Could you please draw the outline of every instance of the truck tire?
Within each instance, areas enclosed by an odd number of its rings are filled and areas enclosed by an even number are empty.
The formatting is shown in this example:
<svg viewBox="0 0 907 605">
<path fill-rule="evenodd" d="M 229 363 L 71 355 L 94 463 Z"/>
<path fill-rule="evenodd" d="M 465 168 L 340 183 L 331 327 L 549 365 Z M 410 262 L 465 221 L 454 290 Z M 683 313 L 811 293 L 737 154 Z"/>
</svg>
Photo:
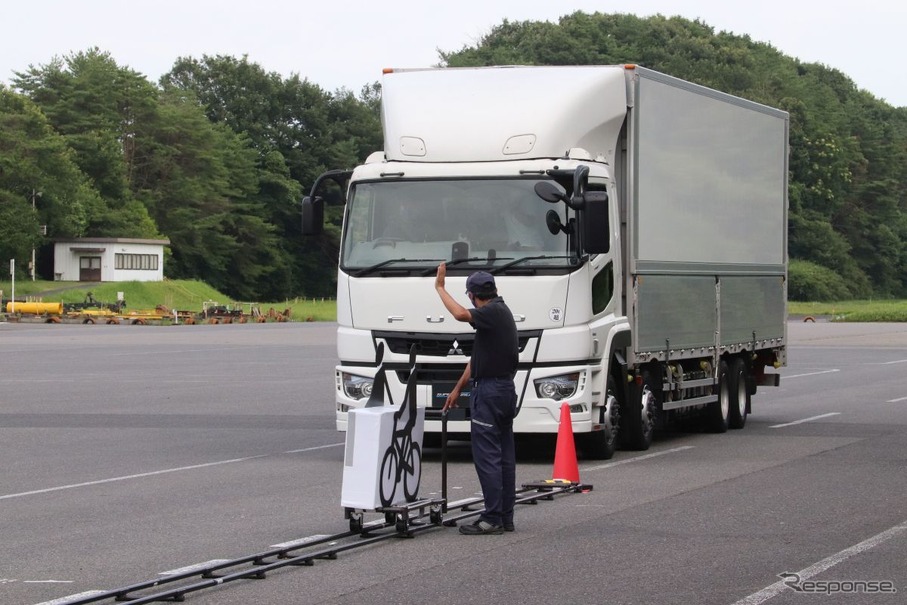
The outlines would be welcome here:
<svg viewBox="0 0 907 605">
<path fill-rule="evenodd" d="M 580 435 L 579 444 L 583 454 L 587 459 L 602 460 L 611 459 L 615 453 L 619 434 L 621 406 L 617 394 L 616 382 L 613 376 L 608 375 L 605 400 L 605 405 L 598 408 L 600 416 L 595 422 L 602 426 L 602 430 Z"/>
<path fill-rule="evenodd" d="M 726 360 L 720 360 L 719 367 L 717 389 L 717 398 L 714 402 L 707 404 L 705 421 L 707 430 L 716 433 L 725 433 L 728 429 L 731 404 L 731 375 L 728 364 Z"/>
<path fill-rule="evenodd" d="M 730 403 L 728 423 L 730 429 L 742 429 L 745 425 L 750 404 L 750 394 L 747 382 L 747 370 L 745 362 L 742 358 L 736 358 L 731 365 L 730 385 Z"/>
<path fill-rule="evenodd" d="M 662 396 L 661 389 L 661 378 L 648 369 L 644 369 L 640 375 L 641 383 L 636 385 L 635 394 L 625 411 L 621 416 L 621 427 L 620 434 L 623 448 L 640 451 L 646 450 L 650 447 L 654 433 L 656 419 Z"/>
</svg>

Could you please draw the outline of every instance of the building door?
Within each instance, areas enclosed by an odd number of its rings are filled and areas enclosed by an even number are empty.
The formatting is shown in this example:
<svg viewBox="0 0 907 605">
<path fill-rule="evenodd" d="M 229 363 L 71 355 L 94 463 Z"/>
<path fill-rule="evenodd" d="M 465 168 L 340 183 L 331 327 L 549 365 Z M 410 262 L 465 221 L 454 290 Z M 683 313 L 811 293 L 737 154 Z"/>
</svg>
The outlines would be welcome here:
<svg viewBox="0 0 907 605">
<path fill-rule="evenodd" d="M 101 282 L 101 257 L 96 257 L 82 256 L 80 259 L 80 270 L 79 281 L 88 282 Z"/>
</svg>

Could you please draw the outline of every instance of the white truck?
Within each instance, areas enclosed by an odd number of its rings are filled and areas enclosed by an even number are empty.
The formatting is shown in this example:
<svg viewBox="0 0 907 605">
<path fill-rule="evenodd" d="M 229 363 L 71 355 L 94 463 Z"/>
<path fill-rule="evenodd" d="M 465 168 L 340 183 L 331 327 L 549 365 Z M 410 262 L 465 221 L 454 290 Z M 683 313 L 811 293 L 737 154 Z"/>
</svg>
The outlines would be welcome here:
<svg viewBox="0 0 907 605">
<path fill-rule="evenodd" d="M 378 347 L 383 344 L 387 393 L 400 402 L 409 376 L 408 353 L 416 345 L 418 405 L 426 407 L 426 434 L 440 432 L 440 408 L 471 353 L 474 332 L 448 315 L 432 285 L 439 262 L 448 263 L 448 289 L 468 308 L 464 280 L 475 270 L 491 272 L 517 323 L 521 358 L 514 380 L 520 403 L 515 432 L 557 434 L 562 403 L 568 403 L 577 444 L 588 458 L 608 459 L 619 444 L 631 449 L 648 449 L 656 424 L 674 415 L 696 413 L 714 432 L 743 427 L 757 386 L 778 386 L 779 374 L 765 371 L 786 364 L 788 114 L 784 112 L 633 65 L 599 66 L 449 68 L 386 70 L 382 87 L 383 148 L 354 169 L 321 174 L 302 204 L 303 233 L 321 233 L 328 182 L 340 186 L 332 194 L 345 204 L 337 289 L 336 423 L 345 431 L 348 409 L 365 405 L 373 385 Z M 451 433 L 469 432 L 468 393 L 463 393 L 458 416 L 449 416 Z"/>
</svg>

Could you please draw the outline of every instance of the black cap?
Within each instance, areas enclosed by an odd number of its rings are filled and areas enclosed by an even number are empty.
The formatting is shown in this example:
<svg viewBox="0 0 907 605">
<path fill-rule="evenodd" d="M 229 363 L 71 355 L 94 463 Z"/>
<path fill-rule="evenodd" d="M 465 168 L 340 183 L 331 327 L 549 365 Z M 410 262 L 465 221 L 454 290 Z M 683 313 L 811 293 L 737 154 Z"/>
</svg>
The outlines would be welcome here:
<svg viewBox="0 0 907 605">
<path fill-rule="evenodd" d="M 477 293 L 490 290 L 495 288 L 495 284 L 494 277 L 489 273 L 483 271 L 479 271 L 470 275 L 467 280 L 466 285 L 467 291 Z"/>
</svg>

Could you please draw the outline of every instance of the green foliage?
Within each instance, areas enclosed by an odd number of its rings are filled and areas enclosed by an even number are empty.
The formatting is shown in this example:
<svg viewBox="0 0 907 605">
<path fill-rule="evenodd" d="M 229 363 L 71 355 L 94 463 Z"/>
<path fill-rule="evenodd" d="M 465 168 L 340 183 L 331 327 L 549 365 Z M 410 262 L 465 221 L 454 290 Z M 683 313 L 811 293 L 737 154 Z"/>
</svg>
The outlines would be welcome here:
<svg viewBox="0 0 907 605">
<path fill-rule="evenodd" d="M 128 310 L 153 309 L 159 305 L 163 305 L 170 309 L 198 312 L 202 311 L 205 302 L 211 301 L 222 305 L 227 304 L 242 308 L 248 314 L 253 303 L 265 314 L 271 309 L 281 312 L 285 309 L 290 309 L 290 321 L 336 321 L 336 302 L 329 298 L 308 298 L 302 297 L 270 299 L 262 303 L 255 299 L 235 299 L 202 282 L 194 280 L 165 280 L 161 282 L 111 282 L 107 283 L 85 282 L 78 283 L 66 282 L 16 280 L 16 298 L 23 301 L 25 297 L 39 298 L 46 302 L 86 303 L 88 292 L 98 302 L 115 303 L 119 292 L 123 292 Z M 6 300 L 11 296 L 11 282 L 0 280 L 0 290 Z"/>
<path fill-rule="evenodd" d="M 818 302 L 790 302 L 788 311 L 790 316 L 801 317 L 826 318 L 833 321 L 856 322 L 907 322 L 907 300 L 850 300 L 852 301 Z"/>
<path fill-rule="evenodd" d="M 159 305 L 165 305 L 170 308 L 201 311 L 203 302 L 210 300 L 222 303 L 227 302 L 228 297 L 205 283 L 192 280 L 167 280 L 160 282 L 71 282 L 16 280 L 16 299 L 20 300 L 29 297 L 39 298 L 46 302 L 82 303 L 86 302 L 88 292 L 97 302 L 115 303 L 119 292 L 123 292 L 128 309 L 152 309 Z M 0 281 L 0 288 L 4 293 L 4 297 L 9 298 L 11 290 L 9 281 Z"/>
<path fill-rule="evenodd" d="M 76 164 L 73 151 L 68 147 L 64 138 L 55 132 L 39 108 L 25 96 L 0 88 L 0 259 L 19 259 L 18 266 L 25 274 L 32 247 L 41 245 L 40 225 L 46 225 L 48 237 L 71 237 L 84 234 L 88 223 L 87 216 L 102 204 L 100 198 Z"/>
<path fill-rule="evenodd" d="M 110 55 L 95 48 L 88 51 L 72 54 L 62 59 L 56 58 L 46 66 L 30 67 L 28 71 L 17 74 L 13 84 L 31 98 L 41 109 L 56 132 L 60 134 L 73 152 L 72 157 L 83 173 L 87 176 L 104 203 L 94 205 L 86 215 L 87 223 L 85 230 L 89 235 L 115 237 L 152 237 L 159 235 L 145 208 L 135 200 L 130 189 L 130 180 L 135 163 L 135 151 L 140 142 L 136 129 L 155 118 L 157 90 L 140 73 L 119 67 Z"/>
<path fill-rule="evenodd" d="M 290 294 L 329 295 L 333 293 L 339 247 L 339 221 L 336 210 L 328 214 L 336 219 L 319 238 L 302 237 L 300 227 L 299 200 L 304 187 L 309 186 L 323 170 L 340 167 L 353 167 L 382 145 L 376 86 L 364 87 L 361 101 L 344 89 L 332 95 L 296 75 L 284 79 L 247 60 L 218 55 L 179 59 L 161 81 L 163 88 L 196 96 L 210 121 L 245 134 L 258 154 L 259 179 L 257 192 L 249 196 L 263 212 L 258 214 L 261 220 L 273 226 L 276 240 L 267 254 L 247 264 L 246 270 L 250 272 L 255 264 L 270 263 L 271 269 L 254 291 L 269 296 Z"/>
<path fill-rule="evenodd" d="M 842 277 L 830 269 L 808 261 L 798 260 L 790 260 L 788 274 L 788 299 L 796 301 L 823 301 L 846 300 L 853 298 L 847 283 Z"/>
</svg>

